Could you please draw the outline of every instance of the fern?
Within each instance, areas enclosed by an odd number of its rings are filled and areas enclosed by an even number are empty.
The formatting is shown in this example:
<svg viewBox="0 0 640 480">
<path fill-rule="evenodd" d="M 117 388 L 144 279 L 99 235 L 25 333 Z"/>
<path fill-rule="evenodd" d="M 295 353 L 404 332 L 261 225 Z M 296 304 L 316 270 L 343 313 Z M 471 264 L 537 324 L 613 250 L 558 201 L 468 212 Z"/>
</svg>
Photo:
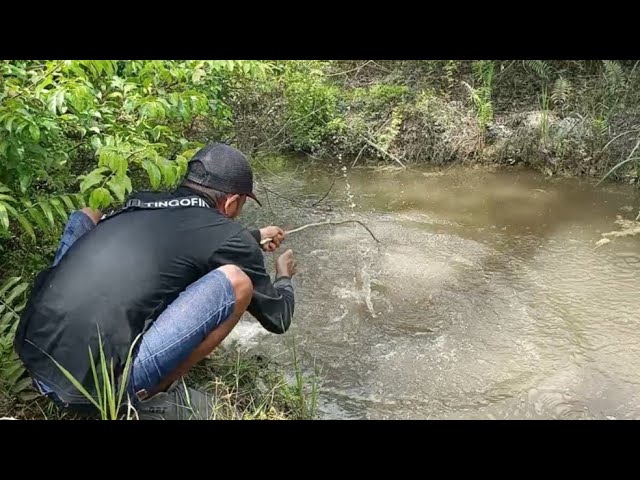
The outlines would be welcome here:
<svg viewBox="0 0 640 480">
<path fill-rule="evenodd" d="M 572 88 L 570 82 L 561 76 L 555 81 L 552 91 L 551 98 L 554 104 L 559 105 L 565 104 L 571 94 Z"/>
<path fill-rule="evenodd" d="M 481 129 L 484 130 L 487 124 L 493 120 L 493 106 L 491 101 L 492 91 L 492 87 L 495 71 L 495 66 L 493 61 L 482 60 L 473 62 L 472 67 L 473 73 L 475 80 L 479 83 L 480 87 L 473 87 L 465 82 L 461 82 L 469 91 L 470 97 L 474 104 L 476 111 L 476 118 Z"/>
<path fill-rule="evenodd" d="M 604 68 L 604 75 L 606 82 L 606 86 L 609 93 L 612 94 L 616 92 L 624 83 L 625 77 L 623 70 L 621 66 L 618 62 L 609 60 L 603 60 Z"/>
<path fill-rule="evenodd" d="M 475 79 L 485 87 L 490 88 L 492 84 L 494 76 L 495 71 L 494 62 L 492 61 L 482 60 L 473 62 L 472 67 Z"/>
<path fill-rule="evenodd" d="M 606 118 L 596 117 L 598 118 L 593 118 L 592 122 L 592 126 L 596 134 L 602 137 L 607 136 L 609 128 L 609 126 Z"/>
<path fill-rule="evenodd" d="M 544 80 L 548 80 L 550 78 L 552 69 L 551 69 L 550 65 L 543 61 L 539 60 L 524 60 L 523 64 L 525 68 L 531 70 Z"/>
<path fill-rule="evenodd" d="M 36 228 L 42 231 L 47 231 L 54 227 L 65 223 L 70 213 L 84 206 L 85 202 L 81 195 L 59 195 L 46 198 L 38 198 L 35 203 L 31 199 L 25 198 L 17 199 L 6 186 L 0 184 L 0 233 L 8 233 L 11 225 L 11 219 L 17 221 L 22 231 L 35 243 L 36 239 Z"/>
<path fill-rule="evenodd" d="M 29 378 L 24 378 L 25 369 L 13 348 L 13 341 L 19 318 L 20 313 L 26 305 L 26 292 L 29 285 L 25 282 L 21 282 L 21 277 L 13 277 L 6 280 L 0 288 L 0 390 L 13 396 L 18 396 L 24 401 L 35 398 L 36 392 L 30 389 L 31 382 Z"/>
</svg>

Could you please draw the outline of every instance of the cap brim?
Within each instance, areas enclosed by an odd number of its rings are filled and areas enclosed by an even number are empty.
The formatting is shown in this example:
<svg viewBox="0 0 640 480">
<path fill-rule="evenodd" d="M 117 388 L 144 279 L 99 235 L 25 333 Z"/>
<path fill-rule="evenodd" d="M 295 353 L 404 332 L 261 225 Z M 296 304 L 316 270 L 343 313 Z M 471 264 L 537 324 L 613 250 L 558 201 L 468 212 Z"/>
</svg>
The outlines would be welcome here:
<svg viewBox="0 0 640 480">
<path fill-rule="evenodd" d="M 253 193 L 250 193 L 246 195 L 251 198 L 258 203 L 258 205 L 262 207 L 262 205 L 261 203 Z"/>
</svg>

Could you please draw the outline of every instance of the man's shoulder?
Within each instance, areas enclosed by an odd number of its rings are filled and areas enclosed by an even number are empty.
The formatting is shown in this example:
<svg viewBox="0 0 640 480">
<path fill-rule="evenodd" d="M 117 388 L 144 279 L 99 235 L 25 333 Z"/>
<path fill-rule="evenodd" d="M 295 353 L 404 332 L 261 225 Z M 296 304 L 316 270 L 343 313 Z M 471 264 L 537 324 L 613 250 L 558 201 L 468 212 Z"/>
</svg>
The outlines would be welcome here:
<svg viewBox="0 0 640 480">
<path fill-rule="evenodd" d="M 186 192 L 180 189 L 174 189 L 176 190 L 162 191 L 151 191 L 147 190 L 135 191 L 131 193 L 126 201 L 135 199 L 143 201 L 153 201 L 159 199 L 170 199 L 183 197 L 188 196 L 196 196 L 194 195 L 190 195 L 190 192 Z"/>
</svg>

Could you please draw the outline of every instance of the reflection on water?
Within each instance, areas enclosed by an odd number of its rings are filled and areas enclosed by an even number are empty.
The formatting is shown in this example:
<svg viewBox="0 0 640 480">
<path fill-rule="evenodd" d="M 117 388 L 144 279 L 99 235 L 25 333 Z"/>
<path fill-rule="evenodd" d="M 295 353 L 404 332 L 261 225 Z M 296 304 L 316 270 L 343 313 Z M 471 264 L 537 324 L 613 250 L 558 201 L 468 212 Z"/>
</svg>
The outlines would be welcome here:
<svg viewBox="0 0 640 480">
<path fill-rule="evenodd" d="M 260 176 L 263 184 L 272 192 L 294 199 L 298 205 L 263 190 L 260 195 L 266 208 L 247 211 L 248 222 L 279 224 L 287 228 L 325 219 L 357 218 L 365 222 L 382 242 L 380 247 L 357 225 L 308 229 L 290 236 L 286 244 L 295 251 L 299 264 L 295 325 L 285 337 L 264 333 L 254 320 L 248 320 L 232 335 L 250 348 L 268 350 L 273 356 L 286 350 L 294 336 L 306 359 L 315 358 L 325 375 L 321 405 L 324 418 L 640 418 L 640 295 L 640 238 L 622 238 L 594 251 L 600 233 L 615 229 L 614 218 L 640 202 L 634 190 L 618 186 L 595 190 L 586 181 L 550 179 L 522 170 L 499 171 L 471 168 L 451 169 L 445 175 L 424 170 L 397 171 L 301 169 Z M 299 207 L 314 203 L 338 178 L 328 198 L 313 209 Z"/>
</svg>

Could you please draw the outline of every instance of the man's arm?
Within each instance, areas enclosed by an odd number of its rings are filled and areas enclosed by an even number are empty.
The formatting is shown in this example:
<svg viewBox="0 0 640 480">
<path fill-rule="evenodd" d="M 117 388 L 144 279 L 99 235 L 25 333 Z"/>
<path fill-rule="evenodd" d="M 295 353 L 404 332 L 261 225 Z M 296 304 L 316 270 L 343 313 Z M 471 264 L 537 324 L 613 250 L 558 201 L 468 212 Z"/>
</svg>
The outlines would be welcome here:
<svg viewBox="0 0 640 480">
<path fill-rule="evenodd" d="M 253 284 L 253 296 L 248 309 L 249 313 L 257 319 L 265 329 L 273 333 L 281 334 L 287 331 L 290 326 L 294 311 L 295 300 L 291 277 L 295 272 L 292 252 L 287 252 L 278 259 L 276 281 L 272 281 L 265 268 L 263 255 L 259 245 L 255 240 L 251 232 L 243 229 L 231 238 L 213 255 L 212 259 L 215 264 L 235 264 L 249 276 Z"/>
</svg>

